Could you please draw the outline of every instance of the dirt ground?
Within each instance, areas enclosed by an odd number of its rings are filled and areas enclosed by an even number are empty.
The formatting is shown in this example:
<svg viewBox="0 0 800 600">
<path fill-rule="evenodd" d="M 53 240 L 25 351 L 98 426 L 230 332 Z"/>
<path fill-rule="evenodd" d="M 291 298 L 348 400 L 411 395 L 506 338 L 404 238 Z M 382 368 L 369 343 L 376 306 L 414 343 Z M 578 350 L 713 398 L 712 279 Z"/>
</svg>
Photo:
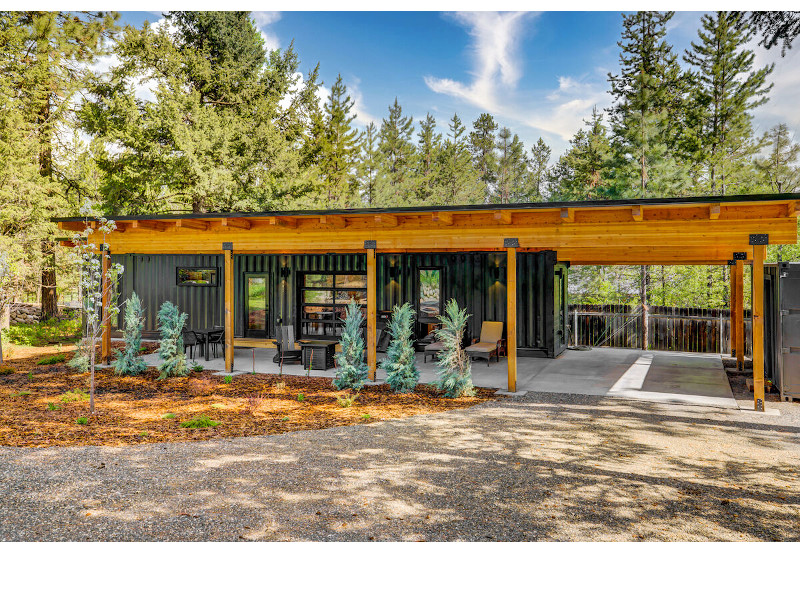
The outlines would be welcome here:
<svg viewBox="0 0 800 600">
<path fill-rule="evenodd" d="M 0 376 L 0 445 L 38 447 L 84 445 L 120 445 L 172 441 L 203 440 L 231 437 L 271 434 L 358 424 L 466 407 L 495 398 L 493 390 L 477 389 L 474 397 L 454 399 L 444 398 L 433 386 L 419 385 L 415 393 L 395 394 L 385 385 L 369 386 L 357 393 L 335 390 L 328 378 L 249 374 L 236 376 L 229 384 L 220 376 L 205 372 L 193 372 L 187 377 L 156 380 L 158 373 L 153 367 L 140 376 L 116 376 L 110 368 L 97 371 L 95 415 L 88 414 L 88 374 L 80 374 L 65 364 L 37 365 L 40 357 L 59 353 L 57 348 L 16 348 L 13 359 L 4 363 L 16 369 L 14 373 Z M 180 425 L 203 415 L 219 424 L 213 427 L 193 428 Z M 60 350 L 68 359 L 73 355 L 65 347 Z M 75 422 L 82 417 L 88 418 L 86 425 Z M 145 351 L 152 352 L 156 345 L 148 344 Z"/>
</svg>

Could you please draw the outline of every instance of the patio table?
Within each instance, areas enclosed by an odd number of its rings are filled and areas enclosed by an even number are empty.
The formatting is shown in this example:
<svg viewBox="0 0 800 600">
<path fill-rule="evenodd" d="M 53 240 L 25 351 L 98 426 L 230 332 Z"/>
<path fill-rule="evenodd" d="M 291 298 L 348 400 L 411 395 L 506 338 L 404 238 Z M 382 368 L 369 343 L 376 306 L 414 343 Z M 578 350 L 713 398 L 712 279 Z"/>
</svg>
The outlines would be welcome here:
<svg viewBox="0 0 800 600">
<path fill-rule="evenodd" d="M 224 328 L 218 327 L 214 327 L 210 328 L 202 328 L 189 330 L 197 336 L 201 351 L 205 357 L 205 361 L 209 361 L 209 346 L 208 344 L 209 334 L 220 331 L 224 331 Z"/>
</svg>

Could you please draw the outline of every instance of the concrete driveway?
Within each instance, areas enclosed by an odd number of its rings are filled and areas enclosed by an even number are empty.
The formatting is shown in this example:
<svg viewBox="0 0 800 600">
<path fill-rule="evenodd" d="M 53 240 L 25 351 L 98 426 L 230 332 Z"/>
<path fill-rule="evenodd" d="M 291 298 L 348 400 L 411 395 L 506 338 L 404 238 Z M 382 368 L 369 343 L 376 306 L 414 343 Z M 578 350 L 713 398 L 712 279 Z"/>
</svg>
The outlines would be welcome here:
<svg viewBox="0 0 800 600">
<path fill-rule="evenodd" d="M 411 541 L 498 540 L 800 540 L 800 409 L 790 404 L 777 416 L 686 405 L 647 403 L 596 396 L 538 393 L 514 401 L 492 402 L 465 409 L 353 427 L 194 443 L 149 444 L 127 447 L 92 447 L 37 449 L 0 448 L 0 540 L 407 540 Z"/>
</svg>

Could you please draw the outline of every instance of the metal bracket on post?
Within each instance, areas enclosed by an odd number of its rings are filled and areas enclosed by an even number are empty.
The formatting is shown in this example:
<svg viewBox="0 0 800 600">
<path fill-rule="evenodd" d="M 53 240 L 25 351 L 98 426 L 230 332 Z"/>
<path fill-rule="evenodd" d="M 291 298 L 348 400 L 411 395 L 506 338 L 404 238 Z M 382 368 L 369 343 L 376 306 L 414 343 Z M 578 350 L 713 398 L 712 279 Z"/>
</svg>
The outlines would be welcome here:
<svg viewBox="0 0 800 600">
<path fill-rule="evenodd" d="M 737 261 L 735 260 L 737 259 L 731 259 L 727 261 L 727 265 L 730 266 L 735 266 Z"/>
<path fill-rule="evenodd" d="M 222 246 L 223 251 L 228 250 L 233 250 L 233 243 L 231 242 L 224 242 L 223 241 Z"/>
<path fill-rule="evenodd" d="M 749 234 L 749 242 L 751 246 L 769 245 L 769 234 L 762 233 L 764 234 Z"/>
<path fill-rule="evenodd" d="M 364 249 L 377 249 L 377 241 L 375 240 L 365 240 L 364 243 Z"/>
<path fill-rule="evenodd" d="M 734 252 L 733 255 L 733 260 L 736 261 L 738 260 L 743 261 L 747 260 L 747 253 L 745 252 Z"/>
<path fill-rule="evenodd" d="M 518 248 L 520 247 L 518 238 L 505 238 L 504 241 L 504 248 Z"/>
</svg>

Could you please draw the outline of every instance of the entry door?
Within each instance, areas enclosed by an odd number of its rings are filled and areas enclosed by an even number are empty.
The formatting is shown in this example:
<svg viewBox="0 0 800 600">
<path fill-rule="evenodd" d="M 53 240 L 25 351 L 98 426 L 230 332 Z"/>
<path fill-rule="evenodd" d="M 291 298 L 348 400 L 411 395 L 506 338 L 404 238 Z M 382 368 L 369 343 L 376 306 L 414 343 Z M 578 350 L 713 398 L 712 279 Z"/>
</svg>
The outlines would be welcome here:
<svg viewBox="0 0 800 600">
<path fill-rule="evenodd" d="M 794 398 L 800 398 L 800 269 L 795 265 L 785 264 L 779 266 L 781 297 L 780 307 L 781 311 L 781 349 L 781 380 L 782 394 L 785 399 Z"/>
<path fill-rule="evenodd" d="M 244 328 L 246 337 L 267 337 L 269 318 L 269 279 L 267 273 L 246 273 L 245 278 L 245 319 Z"/>
</svg>

